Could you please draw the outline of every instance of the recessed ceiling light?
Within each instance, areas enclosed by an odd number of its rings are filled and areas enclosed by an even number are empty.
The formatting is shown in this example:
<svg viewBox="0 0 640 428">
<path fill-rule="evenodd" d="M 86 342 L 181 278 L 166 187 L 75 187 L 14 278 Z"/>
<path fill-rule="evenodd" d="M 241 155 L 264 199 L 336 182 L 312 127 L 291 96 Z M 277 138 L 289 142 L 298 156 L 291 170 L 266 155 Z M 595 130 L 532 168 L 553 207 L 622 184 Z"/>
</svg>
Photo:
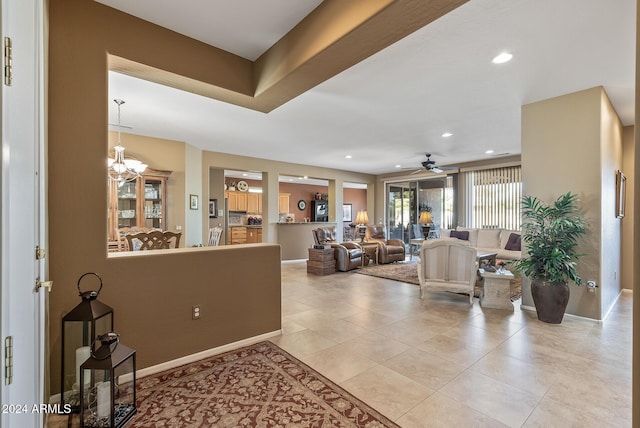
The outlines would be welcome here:
<svg viewBox="0 0 640 428">
<path fill-rule="evenodd" d="M 505 63 L 511 60 L 513 56 L 512 54 L 505 52 L 500 53 L 500 54 L 493 58 L 491 62 L 495 64 L 500 64 Z"/>
<path fill-rule="evenodd" d="M 347 159 L 351 159 L 352 157 L 352 155 L 346 155 L 345 158 Z"/>
<path fill-rule="evenodd" d="M 308 179 L 308 176 L 305 176 L 302 178 L 307 179 Z"/>
<path fill-rule="evenodd" d="M 402 165 L 399 164 L 395 165 L 395 168 L 401 168 L 401 166 Z"/>
<path fill-rule="evenodd" d="M 444 132 L 442 135 L 442 137 L 447 138 L 452 136 L 453 134 L 449 132 Z"/>
<path fill-rule="evenodd" d="M 494 153 L 494 150 L 487 150 L 486 149 L 485 154 L 490 154 Z"/>
<path fill-rule="evenodd" d="M 244 177 L 248 177 L 248 174 L 247 173 L 243 173 L 242 176 Z"/>
</svg>

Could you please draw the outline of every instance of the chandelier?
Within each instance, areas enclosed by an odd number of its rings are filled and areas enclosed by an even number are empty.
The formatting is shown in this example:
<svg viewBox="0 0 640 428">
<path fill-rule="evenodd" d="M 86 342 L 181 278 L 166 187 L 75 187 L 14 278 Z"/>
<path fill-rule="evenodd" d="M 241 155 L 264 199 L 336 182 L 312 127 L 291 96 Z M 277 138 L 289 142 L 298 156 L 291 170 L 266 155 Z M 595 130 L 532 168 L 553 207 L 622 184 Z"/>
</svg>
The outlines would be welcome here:
<svg viewBox="0 0 640 428">
<path fill-rule="evenodd" d="M 118 107 L 118 137 L 117 144 L 114 148 L 114 156 L 108 158 L 108 176 L 110 180 L 116 181 L 119 185 L 136 180 L 148 166 L 137 159 L 126 159 L 124 153 L 125 148 L 121 144 L 121 128 L 120 115 L 121 105 L 125 103 L 123 100 L 115 99 L 114 100 Z"/>
</svg>

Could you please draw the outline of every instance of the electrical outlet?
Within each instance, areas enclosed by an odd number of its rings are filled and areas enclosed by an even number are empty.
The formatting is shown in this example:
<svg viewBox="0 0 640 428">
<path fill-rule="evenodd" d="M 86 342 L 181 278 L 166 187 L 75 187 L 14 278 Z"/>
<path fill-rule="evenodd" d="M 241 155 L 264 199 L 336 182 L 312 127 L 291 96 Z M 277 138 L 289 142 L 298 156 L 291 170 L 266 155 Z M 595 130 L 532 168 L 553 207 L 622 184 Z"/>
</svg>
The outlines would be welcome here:
<svg viewBox="0 0 640 428">
<path fill-rule="evenodd" d="M 182 230 L 182 226 L 181 225 L 177 225 L 175 226 L 176 230 L 176 231 L 180 231 Z"/>
<path fill-rule="evenodd" d="M 197 305 L 192 307 L 192 319 L 195 320 L 200 319 L 201 314 L 201 310 L 199 305 Z"/>
</svg>

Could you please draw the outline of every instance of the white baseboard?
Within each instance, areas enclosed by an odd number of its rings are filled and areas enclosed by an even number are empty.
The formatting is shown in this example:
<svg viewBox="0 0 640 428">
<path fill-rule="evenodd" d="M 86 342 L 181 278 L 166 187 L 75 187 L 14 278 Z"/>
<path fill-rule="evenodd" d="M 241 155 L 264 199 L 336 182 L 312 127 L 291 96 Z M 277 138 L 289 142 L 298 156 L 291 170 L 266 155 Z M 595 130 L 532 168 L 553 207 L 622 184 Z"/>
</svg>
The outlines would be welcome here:
<svg viewBox="0 0 640 428">
<path fill-rule="evenodd" d="M 137 379 L 171 369 L 216 355 L 231 350 L 263 341 L 282 334 L 282 329 L 274 331 L 213 348 L 193 354 L 182 357 L 142 369 L 136 371 L 136 377 Z M 54 404 L 60 403 L 60 393 L 50 396 L 49 403 Z M 132 380 L 132 374 L 120 376 L 120 382 L 127 382 Z"/>
<path fill-rule="evenodd" d="M 566 313 L 565 312 L 564 317 L 568 317 L 576 319 L 581 319 L 586 321 L 590 321 L 596 323 L 600 323 L 603 321 L 595 319 Z M 536 308 L 531 306 L 525 305 L 521 305 L 520 308 L 524 310 L 535 312 L 536 312 Z"/>
<path fill-rule="evenodd" d="M 277 330 L 272 332 L 271 332 L 245 339 L 189 355 L 142 369 L 136 371 L 137 378 L 141 378 L 147 376 L 171 369 L 203 359 L 215 355 L 238 348 L 256 343 L 282 334 L 282 330 Z"/>
</svg>

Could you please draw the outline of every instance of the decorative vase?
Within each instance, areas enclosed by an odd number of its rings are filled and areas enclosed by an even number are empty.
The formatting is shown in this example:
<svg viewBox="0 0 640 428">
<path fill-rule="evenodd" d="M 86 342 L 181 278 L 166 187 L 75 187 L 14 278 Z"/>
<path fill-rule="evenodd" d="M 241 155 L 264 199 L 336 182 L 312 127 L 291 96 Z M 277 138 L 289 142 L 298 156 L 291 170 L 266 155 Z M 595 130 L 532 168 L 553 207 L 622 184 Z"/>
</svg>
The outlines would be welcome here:
<svg viewBox="0 0 640 428">
<path fill-rule="evenodd" d="M 566 283 L 562 282 L 545 283 L 544 279 L 534 279 L 531 283 L 531 291 L 539 321 L 556 324 L 561 324 L 570 296 L 570 288 Z"/>
</svg>

